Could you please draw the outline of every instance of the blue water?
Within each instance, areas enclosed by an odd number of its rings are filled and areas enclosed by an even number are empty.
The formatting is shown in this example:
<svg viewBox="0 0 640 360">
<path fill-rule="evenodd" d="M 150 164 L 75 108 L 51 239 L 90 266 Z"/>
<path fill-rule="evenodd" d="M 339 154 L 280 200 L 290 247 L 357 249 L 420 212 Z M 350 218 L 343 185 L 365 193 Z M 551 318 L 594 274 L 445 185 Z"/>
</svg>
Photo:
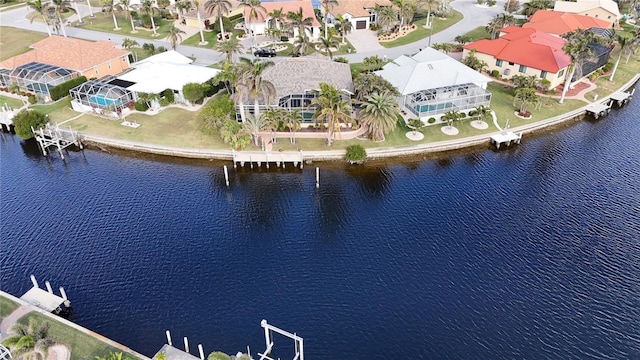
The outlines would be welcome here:
<svg viewBox="0 0 640 360">
<path fill-rule="evenodd" d="M 409 357 L 427 359 L 640 359 L 640 100 L 634 99 L 631 105 L 597 121 L 585 121 L 537 138 L 526 137 L 520 146 L 500 153 L 489 150 L 402 163 L 393 161 L 360 167 L 321 164 L 321 187 L 315 190 L 313 165 L 301 170 L 264 169 L 231 171 L 231 188 L 224 187 L 222 163 L 181 161 L 139 155 L 125 156 L 94 151 L 70 153 L 64 163 L 56 154 L 44 159 L 33 146 L 13 137 L 0 141 L 0 170 L 2 178 L 0 288 L 17 295 L 29 288 L 30 273 L 65 287 L 74 305 L 74 321 L 151 356 L 164 343 L 164 330 L 171 329 L 176 343 L 187 335 L 192 345 L 202 343 L 207 353 L 218 349 L 232 354 L 250 345 L 253 353 L 265 350 L 261 318 L 304 337 L 306 359 L 383 359 Z M 291 359 L 292 342 L 277 336 L 274 356 Z"/>
<path fill-rule="evenodd" d="M 106 97 L 104 96 L 106 95 L 95 95 L 90 97 L 90 101 L 94 103 L 102 106 L 106 106 L 116 104 L 114 105 L 119 105 L 122 103 L 118 100 L 110 99 Z"/>
</svg>

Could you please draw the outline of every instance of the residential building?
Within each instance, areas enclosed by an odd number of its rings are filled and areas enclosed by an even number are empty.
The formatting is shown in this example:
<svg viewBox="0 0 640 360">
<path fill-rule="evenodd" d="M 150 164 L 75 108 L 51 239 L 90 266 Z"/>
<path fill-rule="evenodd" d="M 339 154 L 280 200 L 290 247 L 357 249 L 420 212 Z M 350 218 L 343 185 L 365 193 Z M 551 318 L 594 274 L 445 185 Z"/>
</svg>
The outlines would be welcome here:
<svg viewBox="0 0 640 360">
<path fill-rule="evenodd" d="M 50 88 L 64 83 L 80 76 L 79 72 L 73 70 L 51 65 L 34 62 L 18 66 L 13 69 L 6 69 L 0 68 L 0 87 L 10 88 L 14 83 L 21 91 L 30 92 L 36 95 L 42 102 L 47 102 L 51 100 Z"/>
<path fill-rule="evenodd" d="M 513 26 L 502 29 L 503 36 L 493 40 L 484 39 L 464 45 L 463 56 L 468 56 L 472 49 L 476 51 L 475 55 L 478 59 L 487 63 L 489 73 L 496 69 L 502 77 L 508 79 L 516 75 L 534 76 L 538 78 L 549 80 L 550 88 L 554 88 L 563 83 L 568 71 L 572 59 L 564 52 L 563 47 L 567 42 L 562 38 L 530 28 L 521 28 Z"/>
<path fill-rule="evenodd" d="M 321 23 L 317 20 L 311 0 L 293 0 L 291 1 L 285 1 L 261 2 L 266 11 L 258 9 L 259 15 L 257 19 L 249 19 L 249 8 L 245 6 L 244 11 L 245 27 L 248 34 L 259 35 L 264 35 L 268 33 L 268 29 L 277 29 L 283 31 L 289 28 L 293 37 L 298 37 L 298 29 L 291 29 L 270 16 L 269 14 L 276 10 L 281 10 L 284 16 L 283 22 L 288 23 L 289 21 L 285 16 L 290 12 L 299 12 L 302 8 L 302 15 L 303 19 L 308 18 L 312 18 L 312 23 L 309 29 L 306 31 L 308 36 L 313 40 L 319 39 Z"/>
<path fill-rule="evenodd" d="M 397 58 L 375 73 L 388 81 L 398 89 L 401 95 L 397 98 L 400 108 L 408 113 L 410 117 L 418 118 L 425 122 L 432 117 L 439 120 L 447 111 L 454 111 L 467 113 L 481 105 L 490 106 L 491 93 L 486 90 L 487 84 L 491 79 L 438 51 L 431 48 L 427 48 L 412 56 L 404 55 Z"/>
<path fill-rule="evenodd" d="M 617 26 L 622 16 L 620 13 L 617 2 L 610 0 L 578 0 L 574 1 L 556 1 L 554 7 L 554 11 L 570 13 L 587 16 L 598 19 L 607 21 L 609 23 L 609 27 L 613 24 Z"/>
<path fill-rule="evenodd" d="M 539 10 L 533 14 L 527 23 L 523 24 L 522 28 L 527 28 L 534 29 L 538 31 L 553 34 L 560 36 L 567 33 L 580 29 L 602 28 L 606 29 L 611 27 L 611 22 L 604 20 L 582 15 L 556 11 L 544 10 Z"/>
<path fill-rule="evenodd" d="M 199 27 L 197 8 L 200 14 L 200 20 L 202 23 L 202 29 L 208 29 L 208 27 L 218 21 L 217 15 L 217 11 L 212 13 L 206 10 L 205 7 L 206 0 L 201 0 L 199 4 L 198 8 L 193 7 L 183 15 L 184 20 L 186 25 L 192 27 Z M 223 16 L 228 18 L 242 13 L 242 8 L 240 0 L 230 0 L 231 6 L 231 10 Z M 231 31 L 233 29 L 224 29 L 227 31 Z"/>
<path fill-rule="evenodd" d="M 350 21 L 353 30 L 369 29 L 371 24 L 376 24 L 376 8 L 380 6 L 393 6 L 390 0 L 349 0 L 347 1 L 341 1 L 330 9 L 328 18 L 330 23 L 333 23 L 337 17 L 341 15 L 345 21 Z M 324 12 L 324 8 L 320 9 Z"/>
</svg>

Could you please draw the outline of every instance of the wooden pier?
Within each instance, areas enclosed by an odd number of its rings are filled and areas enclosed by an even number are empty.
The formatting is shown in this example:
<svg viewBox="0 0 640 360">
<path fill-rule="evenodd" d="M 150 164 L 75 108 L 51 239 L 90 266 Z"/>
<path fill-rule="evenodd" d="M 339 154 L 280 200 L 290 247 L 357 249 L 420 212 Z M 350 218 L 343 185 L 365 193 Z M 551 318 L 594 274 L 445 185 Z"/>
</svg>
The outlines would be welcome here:
<svg viewBox="0 0 640 360">
<path fill-rule="evenodd" d="M 596 119 L 597 119 L 601 116 L 605 116 L 609 114 L 611 110 L 612 105 L 612 101 L 608 101 L 607 103 L 594 103 L 589 105 L 585 110 L 587 114 L 592 116 Z"/>
<path fill-rule="evenodd" d="M 32 131 L 42 151 L 43 155 L 47 156 L 47 149 L 52 146 L 56 147 L 62 159 L 65 159 L 62 150 L 72 145 L 76 146 L 83 150 L 83 146 L 77 132 L 70 129 L 62 129 L 58 126 L 52 127 L 47 124 L 46 128 L 42 128 L 35 130 L 32 126 Z"/>
<path fill-rule="evenodd" d="M 70 310 L 71 306 L 70 302 L 63 287 L 59 288 L 61 296 L 55 295 L 49 282 L 45 280 L 46 291 L 40 288 L 38 283 L 34 275 L 29 276 L 34 286 L 22 296 L 19 298 L 31 304 L 48 312 L 59 314 L 63 312 L 63 306 L 67 311 Z"/>
<path fill-rule="evenodd" d="M 499 149 L 501 145 L 505 144 L 508 148 L 512 144 L 520 144 L 522 137 L 522 133 L 517 134 L 512 132 L 504 132 L 504 131 L 500 133 L 492 136 L 491 135 L 490 142 L 496 146 L 496 149 Z"/>
<path fill-rule="evenodd" d="M 16 113 L 16 111 L 12 109 L 7 105 L 6 104 L 1 107 L 0 108 L 0 123 L 1 131 L 10 132 L 11 128 L 10 127 L 14 124 L 12 120 Z"/>
<path fill-rule="evenodd" d="M 630 101 L 634 94 L 636 89 L 634 88 L 630 93 L 624 92 L 616 92 L 611 95 L 610 98 L 617 103 L 618 107 L 621 107 L 625 105 Z"/>
<path fill-rule="evenodd" d="M 234 169 L 239 163 L 243 168 L 247 162 L 253 169 L 254 163 L 259 167 L 264 163 L 268 169 L 271 163 L 275 163 L 277 167 L 281 166 L 285 167 L 287 163 L 291 163 L 295 168 L 299 165 L 301 169 L 304 167 L 304 156 L 302 151 L 285 151 L 281 152 L 261 151 L 234 151 L 232 152 L 233 156 Z"/>
</svg>

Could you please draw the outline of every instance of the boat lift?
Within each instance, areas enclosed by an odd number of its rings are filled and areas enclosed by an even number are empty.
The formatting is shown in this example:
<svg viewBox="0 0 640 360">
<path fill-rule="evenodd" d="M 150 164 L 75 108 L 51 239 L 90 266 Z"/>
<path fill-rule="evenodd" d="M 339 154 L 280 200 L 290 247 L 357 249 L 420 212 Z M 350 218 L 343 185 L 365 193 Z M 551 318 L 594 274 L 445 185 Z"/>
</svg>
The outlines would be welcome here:
<svg viewBox="0 0 640 360">
<path fill-rule="evenodd" d="M 262 353 L 258 353 L 260 360 L 275 360 L 269 356 L 272 349 L 274 345 L 271 335 L 271 331 L 275 332 L 288 337 L 294 340 L 294 344 L 295 354 L 293 360 L 304 360 L 303 339 L 294 333 L 293 334 L 269 324 L 264 319 L 261 321 L 261 325 L 264 329 L 265 333 L 266 350 Z"/>
</svg>

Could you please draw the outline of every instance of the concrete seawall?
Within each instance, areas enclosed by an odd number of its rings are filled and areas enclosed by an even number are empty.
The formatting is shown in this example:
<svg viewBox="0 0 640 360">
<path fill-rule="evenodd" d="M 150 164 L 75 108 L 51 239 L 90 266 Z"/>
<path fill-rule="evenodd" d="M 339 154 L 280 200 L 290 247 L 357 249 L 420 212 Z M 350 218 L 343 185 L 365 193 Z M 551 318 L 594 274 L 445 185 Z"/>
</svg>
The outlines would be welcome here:
<svg viewBox="0 0 640 360">
<path fill-rule="evenodd" d="M 88 134 L 82 134 L 83 142 L 115 148 L 169 156 L 199 159 L 233 160 L 232 149 L 199 149 L 172 147 L 104 137 Z M 422 144 L 393 147 L 367 149 L 367 157 L 373 159 L 430 153 L 444 152 L 488 144 L 491 136 L 500 132 L 498 132 L 451 140 Z M 581 108 L 550 118 L 533 123 L 508 129 L 515 133 L 529 134 L 562 124 L 575 119 L 581 118 L 586 114 L 587 104 Z M 305 160 L 322 161 L 343 160 L 345 154 L 345 150 L 322 150 L 320 151 L 304 151 Z M 637 74 L 617 91 L 625 91 L 634 86 L 640 78 L 640 74 Z M 604 103 L 610 99 L 611 94 L 597 101 Z"/>
</svg>

